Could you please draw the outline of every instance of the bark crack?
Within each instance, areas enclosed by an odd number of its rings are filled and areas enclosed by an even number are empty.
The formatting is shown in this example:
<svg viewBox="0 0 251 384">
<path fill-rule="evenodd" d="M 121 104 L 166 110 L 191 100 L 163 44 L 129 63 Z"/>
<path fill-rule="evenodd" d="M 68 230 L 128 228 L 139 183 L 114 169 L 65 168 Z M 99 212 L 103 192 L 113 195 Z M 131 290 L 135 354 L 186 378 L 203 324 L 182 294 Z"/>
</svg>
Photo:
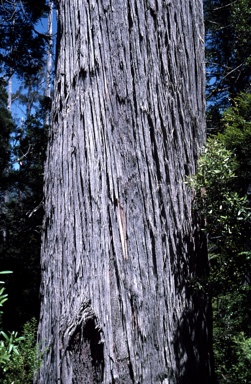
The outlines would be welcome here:
<svg viewBox="0 0 251 384">
<path fill-rule="evenodd" d="M 126 260 L 128 259 L 127 242 L 127 236 L 126 217 L 126 213 L 124 210 L 118 199 L 116 202 L 118 225 L 119 223 L 119 230 L 121 242 L 123 256 Z"/>
</svg>

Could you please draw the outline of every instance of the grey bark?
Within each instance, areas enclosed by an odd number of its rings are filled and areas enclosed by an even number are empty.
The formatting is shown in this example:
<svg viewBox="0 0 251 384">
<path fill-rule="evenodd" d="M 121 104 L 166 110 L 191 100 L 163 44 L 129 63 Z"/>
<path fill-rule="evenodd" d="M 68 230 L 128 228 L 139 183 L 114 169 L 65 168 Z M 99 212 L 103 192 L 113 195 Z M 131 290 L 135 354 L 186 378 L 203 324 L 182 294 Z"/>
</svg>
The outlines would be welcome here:
<svg viewBox="0 0 251 384">
<path fill-rule="evenodd" d="M 204 384 L 210 382 L 210 330 L 207 317 L 207 299 L 204 291 L 196 288 L 197 283 L 207 275 L 207 258 L 205 242 L 193 211 L 193 197 L 185 182 L 187 176 L 194 173 L 199 150 L 205 139 L 204 62 L 202 1 L 188 0 L 101 0 L 95 1 L 65 0 L 59 2 L 57 71 L 51 127 L 45 171 L 45 215 L 41 262 L 42 272 L 39 341 L 44 348 L 43 364 L 35 379 L 35 383 L 135 383 Z"/>
</svg>

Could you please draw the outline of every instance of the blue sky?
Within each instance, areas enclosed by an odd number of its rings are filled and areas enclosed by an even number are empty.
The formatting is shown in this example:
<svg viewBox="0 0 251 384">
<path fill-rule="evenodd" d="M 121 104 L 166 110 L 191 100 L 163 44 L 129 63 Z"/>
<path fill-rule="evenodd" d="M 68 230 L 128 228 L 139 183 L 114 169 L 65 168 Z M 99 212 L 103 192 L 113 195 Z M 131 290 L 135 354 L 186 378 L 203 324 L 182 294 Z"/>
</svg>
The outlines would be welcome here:
<svg viewBox="0 0 251 384">
<path fill-rule="evenodd" d="M 18 124 L 20 124 L 22 119 L 24 119 L 26 115 L 26 111 L 24 106 L 17 100 L 14 99 L 15 94 L 19 89 L 22 85 L 22 81 L 15 75 L 13 75 L 12 80 L 12 95 L 13 95 L 12 99 L 11 112 L 13 117 L 17 123 Z M 42 18 L 36 25 L 35 27 L 38 32 L 43 33 L 47 33 L 48 25 L 48 18 Z M 54 9 L 53 18 L 53 32 L 54 40 L 55 42 L 56 28 L 56 12 Z M 40 90 L 44 88 L 45 84 L 41 84 Z M 26 93 L 25 88 L 24 90 L 23 88 L 22 93 Z"/>
</svg>

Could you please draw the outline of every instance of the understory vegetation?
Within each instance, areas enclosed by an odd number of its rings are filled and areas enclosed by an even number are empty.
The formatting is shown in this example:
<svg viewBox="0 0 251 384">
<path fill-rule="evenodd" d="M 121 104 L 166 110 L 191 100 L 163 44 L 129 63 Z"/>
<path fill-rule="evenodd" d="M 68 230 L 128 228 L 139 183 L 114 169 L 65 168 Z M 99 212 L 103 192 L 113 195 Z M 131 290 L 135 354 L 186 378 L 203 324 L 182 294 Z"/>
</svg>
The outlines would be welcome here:
<svg viewBox="0 0 251 384">
<path fill-rule="evenodd" d="M 2 327 L 1 316 L 3 313 L 2 309 L 0 312 L 0 375 L 1 383 L 6 384 L 14 383 L 15 384 L 32 383 L 34 374 L 38 368 L 41 360 L 41 356 L 39 352 L 39 349 L 36 344 L 37 320 L 34 318 L 24 324 L 21 336 L 16 332 L 3 332 Z M 3 281 L 1 281 L 0 296 L 0 307 L 1 309 L 8 298 L 8 294 L 6 292 Z M 10 274 L 12 271 L 1 271 L 0 275 Z"/>
<path fill-rule="evenodd" d="M 234 106 L 227 109 L 224 113 L 222 121 L 225 129 L 220 133 L 209 136 L 200 158 L 197 173 L 189 182 L 196 194 L 195 208 L 201 212 L 204 218 L 204 230 L 207 234 L 210 271 L 208 286 L 209 294 L 212 300 L 213 316 L 213 322 L 214 354 L 217 378 L 219 383 L 251 383 L 251 327 L 250 323 L 251 309 L 251 274 L 251 245 L 250 241 L 251 225 L 251 196 L 249 191 L 250 175 L 250 161 L 251 125 L 250 113 L 251 109 L 251 95 L 243 93 L 234 100 Z"/>
</svg>

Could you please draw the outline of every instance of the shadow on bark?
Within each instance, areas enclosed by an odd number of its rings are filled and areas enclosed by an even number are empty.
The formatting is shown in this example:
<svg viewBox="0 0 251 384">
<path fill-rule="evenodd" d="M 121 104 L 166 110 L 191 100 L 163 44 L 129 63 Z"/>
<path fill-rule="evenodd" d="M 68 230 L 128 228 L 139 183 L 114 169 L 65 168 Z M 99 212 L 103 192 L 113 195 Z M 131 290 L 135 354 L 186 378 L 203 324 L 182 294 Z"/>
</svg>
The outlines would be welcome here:
<svg viewBox="0 0 251 384">
<path fill-rule="evenodd" d="M 187 268 L 187 264 L 180 262 L 176 283 L 176 289 L 181 292 L 185 292 L 187 304 L 187 306 L 178 322 L 174 342 L 177 365 L 177 370 L 179 378 L 179 384 L 185 384 L 189 383 L 198 384 L 210 384 L 214 383 L 213 372 L 212 347 L 211 343 L 212 337 L 211 320 L 211 311 L 210 298 L 207 289 L 208 271 L 207 250 L 205 238 L 205 234 L 199 230 L 195 230 L 192 243 L 188 238 L 184 240 L 183 244 L 188 244 L 189 268 Z M 200 249 L 195 252 L 194 244 L 201 244 Z"/>
<path fill-rule="evenodd" d="M 208 363 L 209 359 L 209 352 L 207 348 L 208 331 L 206 318 L 198 310 L 196 314 L 191 311 L 186 311 L 183 315 L 179 322 L 176 332 L 175 342 L 174 340 L 177 365 L 177 370 L 179 377 L 179 384 L 185 384 L 189 383 L 198 384 L 207 384 L 212 383 L 211 379 L 211 369 Z"/>
</svg>

